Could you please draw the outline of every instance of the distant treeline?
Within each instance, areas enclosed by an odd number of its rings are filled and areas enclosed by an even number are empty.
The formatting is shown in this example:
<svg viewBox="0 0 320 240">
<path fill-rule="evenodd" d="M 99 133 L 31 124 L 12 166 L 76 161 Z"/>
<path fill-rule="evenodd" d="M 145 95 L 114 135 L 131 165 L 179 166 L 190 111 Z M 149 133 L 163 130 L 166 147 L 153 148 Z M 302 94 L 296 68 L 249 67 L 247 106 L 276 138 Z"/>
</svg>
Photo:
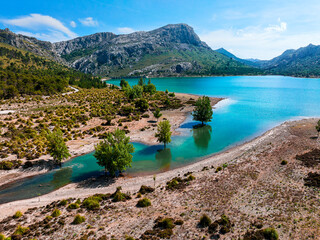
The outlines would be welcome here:
<svg viewBox="0 0 320 240">
<path fill-rule="evenodd" d="M 19 50 L 12 49 L 5 47 L 0 47 L 0 98 L 12 98 L 20 94 L 33 95 L 51 95 L 63 91 L 69 84 L 78 86 L 82 88 L 102 88 L 107 85 L 98 78 L 66 67 L 54 62 L 34 55 L 29 53 L 25 53 Z"/>
</svg>

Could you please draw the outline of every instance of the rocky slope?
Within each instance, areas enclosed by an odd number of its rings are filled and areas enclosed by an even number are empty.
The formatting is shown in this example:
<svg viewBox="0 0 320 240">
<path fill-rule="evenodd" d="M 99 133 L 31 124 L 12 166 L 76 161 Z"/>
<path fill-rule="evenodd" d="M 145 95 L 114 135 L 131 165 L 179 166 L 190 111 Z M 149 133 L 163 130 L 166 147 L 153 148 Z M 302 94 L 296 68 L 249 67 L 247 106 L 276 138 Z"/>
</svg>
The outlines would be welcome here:
<svg viewBox="0 0 320 240">
<path fill-rule="evenodd" d="M 195 33 L 191 27 L 185 24 L 176 24 L 174 25 L 168 25 L 152 31 L 146 32 L 137 32 L 130 34 L 120 35 L 116 35 L 112 33 L 99 33 L 62 42 L 53 44 L 55 51 L 70 63 L 75 68 L 88 73 L 92 73 L 97 75 L 120 76 L 138 76 L 142 75 L 165 76 L 187 74 L 209 74 L 213 65 L 220 72 L 223 68 L 225 73 L 234 68 L 248 68 L 222 55 L 211 50 Z M 225 69 L 227 65 L 230 69 Z"/>
<path fill-rule="evenodd" d="M 65 61 L 54 51 L 52 43 L 44 41 L 41 41 L 35 38 L 26 36 L 20 34 L 16 34 L 12 32 L 8 29 L 3 29 L 5 30 L 0 29 L 0 42 L 7 44 L 8 44 L 19 49 L 25 50 L 40 56 L 53 60 L 57 61 L 57 62 L 66 64 L 66 61 Z"/>
<path fill-rule="evenodd" d="M 95 75 L 114 77 L 127 76 L 139 76 L 143 75 L 156 76 L 204 75 L 243 74 L 254 74 L 258 70 L 238 62 L 212 50 L 206 43 L 202 42 L 191 27 L 185 24 L 172 24 L 147 32 L 137 32 L 129 34 L 119 35 L 107 32 L 97 33 L 95 34 L 57 43 L 51 43 L 37 40 L 37 39 L 15 34 L 7 30 L 1 30 L 0 37 L 0 42 L 4 42 L 9 44 L 58 61 L 86 73 L 91 73 Z"/>
</svg>

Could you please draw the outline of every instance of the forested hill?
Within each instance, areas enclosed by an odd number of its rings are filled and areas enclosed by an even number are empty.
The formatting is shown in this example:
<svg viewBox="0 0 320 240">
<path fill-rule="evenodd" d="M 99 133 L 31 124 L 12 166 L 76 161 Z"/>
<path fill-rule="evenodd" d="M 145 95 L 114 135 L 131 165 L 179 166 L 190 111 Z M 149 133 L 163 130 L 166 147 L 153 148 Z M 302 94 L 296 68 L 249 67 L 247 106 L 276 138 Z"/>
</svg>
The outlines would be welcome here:
<svg viewBox="0 0 320 240">
<path fill-rule="evenodd" d="M 37 56 L 29 52 L 21 50 L 6 44 L 0 42 L 0 98 L 11 98 L 20 95 L 50 95 L 62 91 L 70 84 L 86 88 L 95 87 L 100 88 L 106 86 L 99 79 L 72 69 L 42 57 Z"/>
</svg>

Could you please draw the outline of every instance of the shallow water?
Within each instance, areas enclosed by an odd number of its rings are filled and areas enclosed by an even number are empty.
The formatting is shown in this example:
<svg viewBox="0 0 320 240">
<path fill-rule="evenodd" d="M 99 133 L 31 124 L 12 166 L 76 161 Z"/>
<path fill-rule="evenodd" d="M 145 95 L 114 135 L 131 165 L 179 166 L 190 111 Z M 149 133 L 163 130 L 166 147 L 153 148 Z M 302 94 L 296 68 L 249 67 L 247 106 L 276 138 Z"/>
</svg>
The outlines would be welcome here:
<svg viewBox="0 0 320 240">
<path fill-rule="evenodd" d="M 162 145 L 150 146 L 134 142 L 135 151 L 133 159 L 132 168 L 126 172 L 131 175 L 161 172 L 197 161 L 200 158 L 220 151 L 235 144 L 251 139 L 265 131 L 286 120 L 304 117 L 320 116 L 320 79 L 308 79 L 277 76 L 237 76 L 235 77 L 208 77 L 186 78 L 168 78 L 152 79 L 158 90 L 167 90 L 174 92 L 188 93 L 228 98 L 218 104 L 214 111 L 213 120 L 207 127 L 193 130 L 192 126 L 198 123 L 192 121 L 191 115 L 180 127 L 181 136 L 174 136 L 165 151 Z M 103 175 L 103 169 L 97 165 L 92 153 L 75 158 L 63 165 L 62 169 L 57 169 L 48 173 L 11 184 L 5 189 L 0 191 L 0 203 L 21 199 L 33 197 L 47 193 L 71 182 L 77 182 L 89 177 Z M 138 79 L 128 79 L 129 83 L 133 85 L 137 83 Z M 112 80 L 107 83 L 119 84 L 120 80 Z"/>
</svg>

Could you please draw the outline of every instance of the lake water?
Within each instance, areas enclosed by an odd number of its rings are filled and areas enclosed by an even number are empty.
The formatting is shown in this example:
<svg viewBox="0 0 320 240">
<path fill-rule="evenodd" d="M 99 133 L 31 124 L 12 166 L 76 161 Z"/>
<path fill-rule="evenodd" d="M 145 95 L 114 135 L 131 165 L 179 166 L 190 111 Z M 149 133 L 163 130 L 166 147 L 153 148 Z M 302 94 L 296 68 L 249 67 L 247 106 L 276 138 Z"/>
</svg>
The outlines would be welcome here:
<svg viewBox="0 0 320 240">
<path fill-rule="evenodd" d="M 255 137 L 285 120 L 307 117 L 320 116 L 320 79 L 307 79 L 277 76 L 236 76 L 234 77 L 206 77 L 184 78 L 168 78 L 152 79 L 158 90 L 173 92 L 188 93 L 227 98 L 220 102 L 215 109 L 212 122 L 206 127 L 193 130 L 192 126 L 197 123 L 193 122 L 191 116 L 185 121 L 179 130 L 182 135 L 173 137 L 166 150 L 162 150 L 163 145 L 149 146 L 134 142 L 135 151 L 133 159 L 132 168 L 126 172 L 131 175 L 161 172 L 197 161 L 202 157 L 221 151 L 229 147 Z M 38 196 L 54 190 L 71 182 L 77 182 L 92 176 L 98 176 L 103 173 L 103 169 L 96 164 L 96 160 L 91 153 L 74 159 L 64 164 L 62 168 L 54 170 L 42 175 L 13 183 L 0 191 L 0 203 Z M 137 84 L 138 79 L 129 79 L 128 82 L 132 85 Z M 119 85 L 120 80 L 112 80 L 107 82 Z"/>
</svg>

